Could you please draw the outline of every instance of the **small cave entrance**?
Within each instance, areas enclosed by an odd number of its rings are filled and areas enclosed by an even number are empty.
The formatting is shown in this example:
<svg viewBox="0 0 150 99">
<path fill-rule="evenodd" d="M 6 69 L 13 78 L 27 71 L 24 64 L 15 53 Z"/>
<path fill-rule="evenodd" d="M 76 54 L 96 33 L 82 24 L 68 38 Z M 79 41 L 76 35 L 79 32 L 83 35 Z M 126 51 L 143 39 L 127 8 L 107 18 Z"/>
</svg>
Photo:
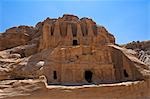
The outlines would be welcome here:
<svg viewBox="0 0 150 99">
<path fill-rule="evenodd" d="M 92 78 L 93 74 L 90 70 L 88 70 L 84 72 L 84 77 L 87 82 L 90 83 L 92 82 Z"/>
<path fill-rule="evenodd" d="M 124 72 L 124 77 L 129 77 L 129 76 L 126 70 L 124 68 L 123 74 Z"/>
<path fill-rule="evenodd" d="M 74 46 L 78 45 L 78 41 L 77 40 L 73 40 L 73 46 Z"/>
<path fill-rule="evenodd" d="M 53 71 L 53 79 L 56 80 L 57 78 L 57 72 L 55 71 Z"/>
</svg>

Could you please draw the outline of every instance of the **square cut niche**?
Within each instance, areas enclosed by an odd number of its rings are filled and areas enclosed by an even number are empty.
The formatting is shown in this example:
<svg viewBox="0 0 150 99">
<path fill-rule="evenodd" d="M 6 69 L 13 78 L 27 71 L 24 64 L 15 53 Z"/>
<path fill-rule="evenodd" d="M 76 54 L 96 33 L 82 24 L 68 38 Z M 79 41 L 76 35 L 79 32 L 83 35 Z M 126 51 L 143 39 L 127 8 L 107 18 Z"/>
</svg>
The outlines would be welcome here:
<svg viewBox="0 0 150 99">
<path fill-rule="evenodd" d="M 73 40 L 73 44 L 72 42 L 73 46 L 74 46 L 78 45 L 78 41 L 77 40 Z"/>
</svg>

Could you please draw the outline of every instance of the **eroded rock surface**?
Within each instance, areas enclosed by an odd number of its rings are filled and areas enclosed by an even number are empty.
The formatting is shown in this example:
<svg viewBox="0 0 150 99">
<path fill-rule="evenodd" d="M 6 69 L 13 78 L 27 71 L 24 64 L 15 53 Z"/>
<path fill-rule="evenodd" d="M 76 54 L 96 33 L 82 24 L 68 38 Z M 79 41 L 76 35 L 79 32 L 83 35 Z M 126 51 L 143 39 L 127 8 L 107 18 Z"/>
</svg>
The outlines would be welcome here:
<svg viewBox="0 0 150 99">
<path fill-rule="evenodd" d="M 42 22 L 37 23 L 35 27 L 23 26 L 14 27 L 7 30 L 0 35 L 0 91 L 0 98 L 17 99 L 19 98 L 24 99 L 37 99 L 41 98 L 48 99 L 51 97 L 54 99 L 64 98 L 73 99 L 73 97 L 78 97 L 78 99 L 84 99 L 82 98 L 92 99 L 96 99 L 100 97 L 100 99 L 112 98 L 117 99 L 135 99 L 139 98 L 150 97 L 149 90 L 149 86 L 150 70 L 148 66 L 143 62 L 136 57 L 136 53 L 135 51 L 120 47 L 115 44 L 115 40 L 114 36 L 107 31 L 104 27 L 96 24 L 92 19 L 86 18 L 81 18 L 81 19 L 74 15 L 65 14 L 57 19 L 48 18 Z M 41 76 L 44 77 L 44 83 L 41 77 Z M 83 91 L 83 95 L 79 93 Z"/>
<path fill-rule="evenodd" d="M 133 41 L 133 42 L 123 45 L 124 48 L 125 46 L 125 48 L 134 50 L 136 53 L 136 57 L 137 55 L 138 59 L 145 63 L 145 64 L 149 66 L 150 69 L 150 41 L 141 41 L 143 42 L 137 41 L 138 42 Z"/>
</svg>

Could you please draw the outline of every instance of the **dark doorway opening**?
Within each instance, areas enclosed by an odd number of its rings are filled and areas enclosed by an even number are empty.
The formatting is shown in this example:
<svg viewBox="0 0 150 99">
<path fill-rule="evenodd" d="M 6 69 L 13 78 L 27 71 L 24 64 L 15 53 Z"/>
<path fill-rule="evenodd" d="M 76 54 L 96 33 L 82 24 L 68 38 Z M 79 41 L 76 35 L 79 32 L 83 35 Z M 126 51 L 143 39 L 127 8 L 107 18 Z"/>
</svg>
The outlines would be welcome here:
<svg viewBox="0 0 150 99">
<path fill-rule="evenodd" d="M 53 71 L 53 78 L 56 79 L 57 79 L 57 72 L 55 71 Z"/>
<path fill-rule="evenodd" d="M 124 75 L 125 77 L 129 77 L 129 76 L 126 70 L 124 70 Z"/>
<path fill-rule="evenodd" d="M 73 46 L 74 46 L 78 45 L 78 41 L 77 40 L 73 40 Z"/>
<path fill-rule="evenodd" d="M 93 73 L 92 72 L 88 70 L 87 72 L 86 70 L 84 76 L 86 81 L 90 83 L 92 82 L 92 77 Z"/>
</svg>

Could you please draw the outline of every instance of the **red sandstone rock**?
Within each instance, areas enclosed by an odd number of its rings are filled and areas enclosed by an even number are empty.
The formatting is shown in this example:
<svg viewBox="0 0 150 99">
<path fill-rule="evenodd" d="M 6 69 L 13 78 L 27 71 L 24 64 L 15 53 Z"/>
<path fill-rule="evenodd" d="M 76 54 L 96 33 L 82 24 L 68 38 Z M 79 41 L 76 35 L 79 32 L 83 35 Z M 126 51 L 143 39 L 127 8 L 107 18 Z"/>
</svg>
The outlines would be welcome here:
<svg viewBox="0 0 150 99">
<path fill-rule="evenodd" d="M 96 99 L 100 97 L 103 99 L 110 98 L 115 98 L 124 99 L 129 98 L 136 99 L 137 97 L 141 98 L 150 96 L 149 92 L 149 82 L 150 72 L 149 67 L 142 62 L 133 55 L 133 52 L 115 45 L 115 37 L 111 34 L 102 26 L 97 25 L 92 19 L 87 18 L 83 18 L 79 19 L 77 16 L 65 14 L 61 17 L 57 19 L 48 18 L 42 22 L 40 22 L 34 27 L 22 26 L 16 27 L 6 30 L 6 32 L 0 35 L 0 80 L 5 80 L 0 82 L 0 98 L 6 98 L 13 99 L 17 98 L 26 99 L 37 99 L 41 98 L 49 99 L 50 95 L 53 99 L 64 98 L 73 99 L 73 97 L 81 99 L 85 98 L 90 99 Z M 45 86 L 41 79 L 37 80 L 32 80 L 34 79 L 43 78 L 43 74 L 44 77 Z M 67 86 L 63 87 L 60 85 L 75 85 L 71 88 Z M 48 84 L 58 84 L 61 86 L 55 87 L 57 86 L 47 85 Z M 85 84 L 94 84 L 85 87 L 84 83 Z M 83 95 L 79 94 L 83 91 Z M 75 86 L 76 85 L 82 85 L 84 86 Z M 72 92 L 69 94 L 66 92 Z"/>
</svg>

